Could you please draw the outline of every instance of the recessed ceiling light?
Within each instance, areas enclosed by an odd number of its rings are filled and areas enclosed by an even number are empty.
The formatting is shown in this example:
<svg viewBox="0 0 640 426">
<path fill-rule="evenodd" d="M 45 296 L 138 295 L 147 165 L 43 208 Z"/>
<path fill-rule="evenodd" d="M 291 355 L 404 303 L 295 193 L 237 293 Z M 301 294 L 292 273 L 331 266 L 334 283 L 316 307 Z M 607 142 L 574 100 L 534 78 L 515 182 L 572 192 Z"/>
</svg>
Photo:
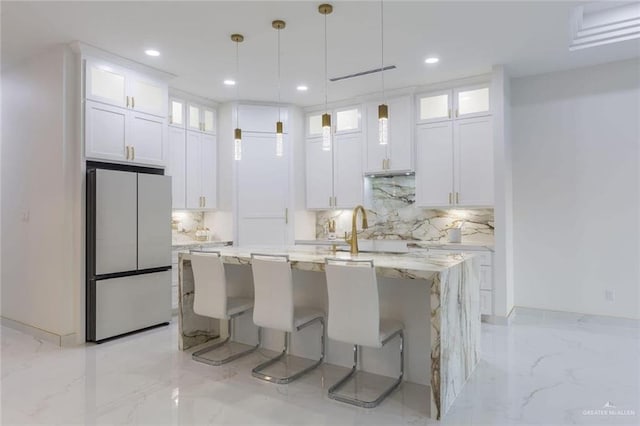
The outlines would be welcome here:
<svg viewBox="0 0 640 426">
<path fill-rule="evenodd" d="M 224 84 L 228 86 L 232 86 L 236 84 L 237 83 L 233 80 L 229 79 L 225 80 L 224 79 Z"/>
<path fill-rule="evenodd" d="M 300 91 L 307 91 L 308 89 L 309 88 L 305 85 L 299 85 L 298 87 L 297 85 L 297 90 Z"/>
<path fill-rule="evenodd" d="M 425 59 L 425 63 L 430 64 L 434 64 L 439 62 L 439 58 L 437 57 L 429 57 Z"/>
<path fill-rule="evenodd" d="M 160 52 L 158 50 L 152 49 L 147 49 L 146 51 L 145 49 L 145 54 L 149 56 L 155 57 L 160 56 Z"/>
</svg>

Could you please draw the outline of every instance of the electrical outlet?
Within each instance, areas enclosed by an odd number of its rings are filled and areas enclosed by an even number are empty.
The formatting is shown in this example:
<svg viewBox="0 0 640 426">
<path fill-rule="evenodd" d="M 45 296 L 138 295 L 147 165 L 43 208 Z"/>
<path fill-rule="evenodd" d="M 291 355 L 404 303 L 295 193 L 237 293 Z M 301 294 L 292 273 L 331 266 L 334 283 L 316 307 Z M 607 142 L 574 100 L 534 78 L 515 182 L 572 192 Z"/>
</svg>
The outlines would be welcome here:
<svg viewBox="0 0 640 426">
<path fill-rule="evenodd" d="M 605 292 L 605 300 L 609 302 L 614 302 L 615 298 L 615 294 L 614 290 L 608 289 L 606 289 Z"/>
</svg>

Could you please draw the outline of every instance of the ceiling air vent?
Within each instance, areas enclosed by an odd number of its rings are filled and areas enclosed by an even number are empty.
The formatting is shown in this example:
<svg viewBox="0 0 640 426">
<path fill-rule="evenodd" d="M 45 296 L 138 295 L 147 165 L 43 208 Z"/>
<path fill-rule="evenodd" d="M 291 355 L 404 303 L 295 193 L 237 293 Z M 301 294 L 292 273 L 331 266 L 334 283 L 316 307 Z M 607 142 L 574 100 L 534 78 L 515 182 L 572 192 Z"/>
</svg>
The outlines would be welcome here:
<svg viewBox="0 0 640 426">
<path fill-rule="evenodd" d="M 385 71 L 389 70 L 396 69 L 396 65 L 389 65 L 391 66 L 386 66 L 383 68 L 378 68 L 360 72 L 352 74 L 342 76 L 331 78 L 328 80 L 332 82 L 348 79 L 349 79 L 362 76 L 382 72 L 380 71 Z"/>
<path fill-rule="evenodd" d="M 582 5 L 573 9 L 571 19 L 571 39 L 569 50 L 576 50 L 640 38 L 640 2 L 617 2 L 601 2 Z"/>
</svg>

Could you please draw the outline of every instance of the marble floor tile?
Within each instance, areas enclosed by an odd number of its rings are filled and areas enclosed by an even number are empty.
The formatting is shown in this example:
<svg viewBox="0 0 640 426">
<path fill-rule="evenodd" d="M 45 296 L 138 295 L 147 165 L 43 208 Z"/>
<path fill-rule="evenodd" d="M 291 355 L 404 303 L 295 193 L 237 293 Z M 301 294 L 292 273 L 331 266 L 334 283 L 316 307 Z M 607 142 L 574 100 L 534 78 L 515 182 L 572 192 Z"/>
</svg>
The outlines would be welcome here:
<svg viewBox="0 0 640 426">
<path fill-rule="evenodd" d="M 326 389 L 348 370 L 327 364 L 289 385 L 281 387 L 252 378 L 250 369 L 275 353 L 263 349 L 229 365 L 214 367 L 192 361 L 190 355 L 177 350 L 177 324 L 98 345 L 60 348 L 8 328 L 1 328 L 1 424 L 102 424 L 333 425 L 516 425 L 525 424 L 558 425 L 573 424 L 640 425 L 640 329 L 637 322 L 531 310 L 520 310 L 510 327 L 482 324 L 482 361 L 445 418 L 440 423 L 429 418 L 427 387 L 406 383 L 378 408 L 366 410 L 327 399 Z"/>
</svg>

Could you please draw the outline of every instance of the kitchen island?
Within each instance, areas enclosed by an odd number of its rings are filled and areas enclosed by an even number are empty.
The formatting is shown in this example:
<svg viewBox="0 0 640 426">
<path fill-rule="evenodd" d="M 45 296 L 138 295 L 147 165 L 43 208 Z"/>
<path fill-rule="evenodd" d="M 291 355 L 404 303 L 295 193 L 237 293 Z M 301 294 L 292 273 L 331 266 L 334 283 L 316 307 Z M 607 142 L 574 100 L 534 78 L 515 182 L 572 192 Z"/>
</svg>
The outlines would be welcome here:
<svg viewBox="0 0 640 426">
<path fill-rule="evenodd" d="M 446 413 L 477 365 L 480 352 L 479 265 L 473 255 L 432 255 L 424 250 L 415 250 L 404 254 L 362 253 L 356 256 L 340 252 L 334 254 L 325 247 L 255 248 L 220 247 L 219 251 L 225 264 L 232 296 L 252 296 L 251 253 L 288 254 L 291 261 L 297 293 L 295 297 L 297 304 L 327 309 L 325 257 L 368 259 L 373 260 L 378 278 L 381 316 L 399 320 L 404 323 L 406 340 L 405 359 L 405 380 L 424 385 L 429 399 L 431 417 L 439 419 Z M 179 294 L 180 350 L 186 350 L 225 335 L 219 321 L 201 317 L 193 312 L 193 277 L 189 253 L 181 253 L 179 260 Z M 391 376 L 397 375 L 397 350 L 392 342 L 381 350 L 364 348 L 362 369 L 373 373 Z M 329 340 L 325 363 L 351 367 L 352 346 Z M 311 333 L 296 333 L 291 350 L 292 354 L 310 358 L 317 356 L 317 345 Z M 255 341 L 249 314 L 239 318 L 235 339 L 249 343 Z M 280 351 L 282 343 L 281 333 L 264 329 L 262 347 Z"/>
</svg>

